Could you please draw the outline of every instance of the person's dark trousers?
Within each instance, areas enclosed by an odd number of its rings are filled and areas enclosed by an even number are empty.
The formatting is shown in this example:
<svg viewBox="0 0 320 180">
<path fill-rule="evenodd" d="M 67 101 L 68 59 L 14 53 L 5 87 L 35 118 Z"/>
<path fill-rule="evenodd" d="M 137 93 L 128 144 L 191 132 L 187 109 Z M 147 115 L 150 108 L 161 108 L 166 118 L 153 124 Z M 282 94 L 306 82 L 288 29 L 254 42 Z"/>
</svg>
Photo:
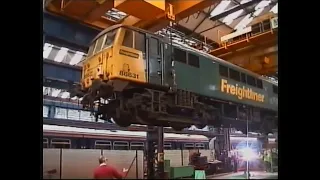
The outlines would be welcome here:
<svg viewBox="0 0 320 180">
<path fill-rule="evenodd" d="M 265 169 L 267 172 L 271 172 L 271 163 L 270 163 L 266 161 L 265 162 Z"/>
<path fill-rule="evenodd" d="M 268 172 L 271 172 L 271 164 L 272 163 L 268 162 Z"/>
<path fill-rule="evenodd" d="M 264 169 L 267 173 L 268 171 L 268 162 L 266 161 L 264 161 Z"/>
</svg>

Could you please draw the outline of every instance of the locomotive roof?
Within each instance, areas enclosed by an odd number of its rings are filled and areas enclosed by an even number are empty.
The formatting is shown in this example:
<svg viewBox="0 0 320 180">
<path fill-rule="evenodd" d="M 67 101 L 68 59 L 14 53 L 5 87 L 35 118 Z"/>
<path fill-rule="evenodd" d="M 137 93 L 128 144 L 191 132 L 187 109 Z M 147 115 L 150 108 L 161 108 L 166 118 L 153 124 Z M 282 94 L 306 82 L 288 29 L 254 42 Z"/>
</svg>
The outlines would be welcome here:
<svg viewBox="0 0 320 180">
<path fill-rule="evenodd" d="M 250 75 L 260 79 L 268 82 L 274 85 L 278 86 L 278 84 L 268 79 L 250 71 L 234 64 L 212 55 L 207 53 L 191 47 L 187 45 L 180 43 L 175 43 L 177 42 L 173 43 L 172 42 L 173 46 L 183 49 L 187 51 L 193 52 L 197 54 L 200 54 L 205 57 L 221 64 L 226 65 L 233 68 L 237 69 Z M 159 39 L 162 39 L 166 41 L 166 43 L 169 43 L 169 39 L 149 32 L 140 28 L 135 27 L 121 24 L 117 24 L 109 27 L 102 31 L 95 37 L 91 43 L 93 42 L 100 37 L 110 31 L 118 28 L 123 27 L 136 31 L 150 35 Z"/>
</svg>

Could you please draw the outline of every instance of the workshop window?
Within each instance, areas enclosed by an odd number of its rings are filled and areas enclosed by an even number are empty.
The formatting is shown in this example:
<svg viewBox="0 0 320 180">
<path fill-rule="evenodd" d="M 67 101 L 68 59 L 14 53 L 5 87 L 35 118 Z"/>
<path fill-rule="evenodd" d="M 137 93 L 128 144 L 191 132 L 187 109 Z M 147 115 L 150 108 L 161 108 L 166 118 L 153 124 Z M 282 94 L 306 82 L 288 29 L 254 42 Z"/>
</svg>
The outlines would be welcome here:
<svg viewBox="0 0 320 180">
<path fill-rule="evenodd" d="M 199 57 L 193 54 L 189 53 L 188 54 L 188 63 L 191 67 L 192 66 L 199 68 Z"/>
<path fill-rule="evenodd" d="M 219 65 L 219 72 L 221 76 L 229 78 L 228 77 L 228 68 L 222 65 Z"/>
<path fill-rule="evenodd" d="M 229 69 L 229 77 L 232 79 L 240 82 L 240 73 L 238 71 L 231 69 Z"/>
<path fill-rule="evenodd" d="M 186 52 L 176 48 L 174 48 L 174 60 L 179 62 L 186 63 L 187 63 L 186 56 Z"/>
<path fill-rule="evenodd" d="M 241 74 L 241 82 L 246 83 L 247 83 L 246 76 L 246 74 L 242 73 Z"/>
<path fill-rule="evenodd" d="M 273 86 L 273 92 L 274 94 L 278 94 L 278 87 L 274 85 Z"/>
<path fill-rule="evenodd" d="M 43 117 L 49 117 L 49 106 L 43 106 Z"/>
<path fill-rule="evenodd" d="M 261 79 L 257 79 L 257 87 L 261 89 L 263 89 L 263 83 Z"/>
<path fill-rule="evenodd" d="M 255 24 L 251 26 L 252 29 L 251 34 L 253 35 L 260 34 L 262 31 L 262 24 L 260 23 L 256 24 Z"/>
<path fill-rule="evenodd" d="M 268 19 L 264 21 L 263 20 L 262 24 L 264 32 L 267 31 L 269 31 L 271 28 L 271 23 L 270 19 Z"/>
<path fill-rule="evenodd" d="M 256 86 L 256 79 L 253 77 L 249 75 L 247 75 L 247 83 L 252 86 Z"/>
<path fill-rule="evenodd" d="M 104 35 L 102 36 L 97 39 L 96 46 L 94 50 L 94 54 L 95 54 L 100 51 L 101 51 L 102 48 L 106 37 L 106 35 Z"/>
</svg>

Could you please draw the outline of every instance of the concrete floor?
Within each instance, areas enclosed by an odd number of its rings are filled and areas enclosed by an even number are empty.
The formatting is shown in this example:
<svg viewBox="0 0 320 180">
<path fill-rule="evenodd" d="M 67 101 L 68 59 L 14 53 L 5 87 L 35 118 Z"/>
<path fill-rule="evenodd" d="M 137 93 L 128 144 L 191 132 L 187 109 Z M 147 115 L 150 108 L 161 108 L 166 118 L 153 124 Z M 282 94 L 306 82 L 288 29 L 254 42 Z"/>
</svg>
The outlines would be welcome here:
<svg viewBox="0 0 320 180">
<path fill-rule="evenodd" d="M 236 173 L 227 173 L 219 175 L 208 176 L 207 179 L 246 179 L 246 175 L 245 177 L 244 172 L 238 172 Z M 278 173 L 270 173 L 257 171 L 253 171 L 252 170 L 250 179 L 278 179 Z"/>
</svg>

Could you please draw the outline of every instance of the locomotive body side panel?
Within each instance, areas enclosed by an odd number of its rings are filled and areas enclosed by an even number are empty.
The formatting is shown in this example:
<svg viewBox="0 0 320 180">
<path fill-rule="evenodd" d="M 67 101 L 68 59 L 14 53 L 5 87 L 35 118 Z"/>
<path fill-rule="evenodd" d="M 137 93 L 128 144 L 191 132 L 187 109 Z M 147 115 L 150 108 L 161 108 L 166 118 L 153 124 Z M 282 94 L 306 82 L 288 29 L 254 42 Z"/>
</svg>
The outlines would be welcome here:
<svg viewBox="0 0 320 180">
<path fill-rule="evenodd" d="M 209 59 L 205 58 L 206 57 L 201 57 L 200 60 L 200 70 L 201 68 L 200 75 L 200 80 L 201 84 L 198 88 L 199 95 L 200 94 L 209 97 L 220 98 L 217 93 L 217 91 L 219 88 L 219 81 L 220 79 L 219 74 L 218 63 Z"/>
<path fill-rule="evenodd" d="M 222 100 L 227 101 L 263 108 L 274 110 L 278 110 L 278 106 L 274 103 L 270 103 L 270 97 L 268 96 L 272 94 L 272 84 L 271 84 L 263 80 L 263 87 L 267 87 L 262 89 L 245 84 L 226 77 L 222 77 L 219 73 L 219 65 L 220 63 L 202 56 L 199 56 L 200 67 L 196 68 L 184 63 L 179 62 L 175 62 L 176 78 L 178 90 L 179 89 L 185 90 L 193 92 L 197 94 Z M 273 95 L 273 99 L 278 98 Z"/>
<path fill-rule="evenodd" d="M 255 106 L 255 107 L 268 108 L 266 105 L 267 94 L 264 90 L 248 86 L 249 85 L 243 84 L 241 83 L 227 78 L 221 77 L 218 83 L 217 82 L 217 87 L 218 87 L 216 91 L 213 95 L 218 98 L 248 105 Z"/>
<path fill-rule="evenodd" d="M 176 77 L 177 88 L 183 90 L 192 92 L 197 93 L 199 92 L 200 80 L 200 69 L 188 65 L 180 62 L 174 62 Z"/>
</svg>

